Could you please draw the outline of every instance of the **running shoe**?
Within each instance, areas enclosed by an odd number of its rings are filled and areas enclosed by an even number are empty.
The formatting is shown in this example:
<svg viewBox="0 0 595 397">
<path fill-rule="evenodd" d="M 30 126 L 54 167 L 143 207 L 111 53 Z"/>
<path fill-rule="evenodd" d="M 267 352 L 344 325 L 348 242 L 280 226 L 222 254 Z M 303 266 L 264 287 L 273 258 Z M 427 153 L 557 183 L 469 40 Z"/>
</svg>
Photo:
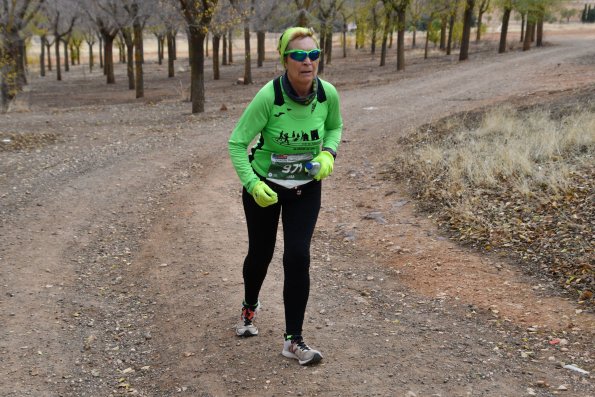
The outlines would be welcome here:
<svg viewBox="0 0 595 397">
<path fill-rule="evenodd" d="M 320 352 L 309 347 L 303 340 L 302 336 L 292 335 L 286 335 L 283 348 L 282 355 L 289 358 L 297 359 L 300 365 L 309 365 L 317 363 L 322 360 L 323 356 Z"/>
<path fill-rule="evenodd" d="M 241 317 L 241 322 L 236 328 L 236 333 L 238 336 L 242 336 L 246 337 L 258 335 L 258 330 L 254 323 L 255 318 L 257 313 L 260 309 L 260 301 L 254 306 L 248 305 L 244 303 L 242 308 Z"/>
</svg>

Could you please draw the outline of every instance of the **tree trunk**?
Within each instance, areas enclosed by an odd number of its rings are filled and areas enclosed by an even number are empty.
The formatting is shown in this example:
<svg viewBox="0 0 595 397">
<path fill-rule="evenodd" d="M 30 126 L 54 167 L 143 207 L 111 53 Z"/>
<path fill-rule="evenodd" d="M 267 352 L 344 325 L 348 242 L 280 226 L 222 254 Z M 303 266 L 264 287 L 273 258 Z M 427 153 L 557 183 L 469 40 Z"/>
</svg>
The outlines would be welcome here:
<svg viewBox="0 0 595 397">
<path fill-rule="evenodd" d="M 307 27 L 308 23 L 307 12 L 308 11 L 304 9 L 300 9 L 298 12 L 298 21 L 297 26 L 302 27 Z"/>
<path fill-rule="evenodd" d="M 115 84 L 114 66 L 113 57 L 113 46 L 114 36 L 104 36 L 104 58 L 105 72 L 107 80 L 107 84 Z"/>
<path fill-rule="evenodd" d="M 362 48 L 364 48 L 365 44 L 365 40 L 366 32 L 364 28 L 365 24 L 364 19 L 363 17 L 357 17 L 356 15 L 356 22 L 357 28 L 356 26 L 355 48 L 356 50 Z"/>
<path fill-rule="evenodd" d="M 51 72 L 52 70 L 51 51 L 52 44 L 48 41 L 46 39 L 46 47 L 47 59 L 47 63 L 48 71 Z"/>
<path fill-rule="evenodd" d="M 8 85 L 4 78 L 0 78 L 0 108 L 3 112 L 7 110 L 9 99 L 9 90 Z M 4 76 L 5 72 L 6 65 L 1 65 L 0 68 L 0 73 Z"/>
<path fill-rule="evenodd" d="M 430 27 L 432 25 L 428 24 L 428 26 L 426 29 L 425 39 L 424 50 L 424 59 L 427 59 L 428 57 L 429 49 L 429 45 Z M 434 18 L 430 18 L 430 22 L 432 19 Z"/>
<path fill-rule="evenodd" d="M 24 47 L 24 40 L 20 38 L 18 32 L 10 32 L 6 37 L 6 41 L 0 45 L 4 44 L 4 49 L 0 46 L 0 81 L 3 85 L 2 92 L 6 94 L 4 105 L 7 105 L 9 100 L 13 99 L 26 83 L 25 72 L 25 67 L 23 59 Z M 2 54 L 3 49 L 5 54 Z"/>
<path fill-rule="evenodd" d="M 374 7 L 372 10 L 372 20 L 373 18 L 372 25 L 371 48 L 371 55 L 375 55 L 377 36 L 377 30 L 378 28 L 377 15 Z"/>
<path fill-rule="evenodd" d="M 343 58 L 346 58 L 347 56 L 347 50 L 346 52 L 347 44 L 347 35 L 346 37 L 347 31 L 347 26 L 344 22 L 343 26 L 342 35 L 343 41 L 342 39 Z"/>
<path fill-rule="evenodd" d="M 416 48 L 416 35 L 417 31 L 415 27 L 414 28 L 414 29 L 412 33 L 412 48 Z"/>
<path fill-rule="evenodd" d="M 520 42 L 523 43 L 524 41 L 525 36 L 526 18 L 526 13 L 521 13 L 521 25 Z"/>
<path fill-rule="evenodd" d="M 213 79 L 215 80 L 219 80 L 220 78 L 219 51 L 221 36 L 220 34 L 213 34 L 212 40 L 212 44 L 213 60 L 212 58 L 213 66 Z"/>
<path fill-rule="evenodd" d="M 460 52 L 459 57 L 459 61 L 463 61 L 468 59 L 471 30 L 473 12 L 475 0 L 466 0 L 466 5 L 464 15 L 464 22 L 462 38 Z"/>
<path fill-rule="evenodd" d="M 481 30 L 482 22 L 483 12 L 480 10 L 478 14 L 477 24 L 476 41 L 476 42 L 480 42 L 481 36 Z"/>
<path fill-rule="evenodd" d="M 159 39 L 160 45 L 160 51 L 161 49 L 160 58 L 160 66 L 163 62 L 164 57 L 165 59 L 165 47 L 166 39 L 165 35 L 161 34 Z"/>
<path fill-rule="evenodd" d="M 136 98 L 140 98 L 144 97 L 144 79 L 143 62 L 144 58 L 143 53 L 144 53 L 143 38 L 143 31 L 142 26 L 139 19 L 136 17 L 133 23 L 134 37 L 134 45 L 135 53 L 134 51 L 135 74 Z"/>
<path fill-rule="evenodd" d="M 68 44 L 68 40 L 64 39 L 66 40 L 63 40 L 64 54 L 64 58 L 63 56 L 64 62 L 64 70 L 65 72 L 69 72 L 70 71 L 69 58 Z"/>
<path fill-rule="evenodd" d="M 103 39 L 100 35 L 99 38 L 99 43 L 98 52 L 99 52 L 100 68 L 103 70 L 105 75 L 104 59 L 104 48 Z"/>
<path fill-rule="evenodd" d="M 75 46 L 72 42 L 69 46 L 70 54 L 70 60 L 72 66 L 76 65 L 76 51 Z"/>
<path fill-rule="evenodd" d="M 175 71 L 174 64 L 175 60 L 174 51 L 174 46 L 173 42 L 175 39 L 171 30 L 168 30 L 167 35 L 167 39 L 168 61 L 168 77 L 170 78 L 175 76 Z"/>
<path fill-rule="evenodd" d="M 4 111 L 8 108 L 8 104 L 10 100 L 10 93 L 9 84 L 5 77 L 9 73 L 7 64 L 2 64 L 0 67 L 0 110 Z"/>
<path fill-rule="evenodd" d="M 205 46 L 205 57 L 208 58 L 209 56 L 209 33 L 208 30 L 205 36 L 205 42 L 204 40 Z"/>
<path fill-rule="evenodd" d="M 537 23 L 536 30 L 536 46 L 539 47 L 543 46 L 543 17 L 540 17 Z"/>
<path fill-rule="evenodd" d="M 134 45 L 131 28 L 122 29 L 122 34 L 126 48 L 126 58 L 128 85 L 128 90 L 134 90 L 135 88 L 134 58 Z"/>
<path fill-rule="evenodd" d="M 405 69 L 405 46 L 404 42 L 406 25 L 406 7 L 403 7 L 397 10 L 397 21 L 398 25 L 397 42 L 397 71 L 401 71 Z"/>
<path fill-rule="evenodd" d="M 56 69 L 57 81 L 61 81 L 62 79 L 61 67 L 60 54 L 60 40 L 57 36 L 55 39 L 55 51 Z"/>
<path fill-rule="evenodd" d="M 245 51 L 244 76 L 244 85 L 252 84 L 251 65 L 250 42 L 250 35 L 249 20 L 245 18 L 244 25 L 244 29 Z"/>
<path fill-rule="evenodd" d="M 447 16 L 443 15 L 441 19 L 440 41 L 440 50 L 445 50 L 446 48 L 446 40 L 447 20 Z"/>
<path fill-rule="evenodd" d="M 189 35 L 191 51 L 191 89 L 192 113 L 200 113 L 204 112 L 205 106 L 204 75 L 204 41 L 205 35 L 200 27 L 191 26 L 189 29 Z"/>
<path fill-rule="evenodd" d="M 45 55 L 46 41 L 46 37 L 47 36 L 43 35 L 40 38 L 41 42 L 40 49 L 40 75 L 41 77 L 45 77 L 46 73 L 45 72 Z"/>
<path fill-rule="evenodd" d="M 373 55 L 375 55 L 376 44 L 377 36 L 377 31 L 375 27 L 373 27 L 371 41 L 371 46 L 370 53 Z"/>
<path fill-rule="evenodd" d="M 451 14 L 449 22 L 448 38 L 447 42 L 446 51 L 446 55 L 450 55 L 451 53 L 452 45 L 453 33 L 454 25 L 456 17 L 456 14 Z"/>
<path fill-rule="evenodd" d="M 502 19 L 502 23 L 500 39 L 499 48 L 499 53 L 502 53 L 506 52 L 507 38 L 507 34 L 510 16 L 512 9 L 511 7 L 505 7 Z"/>
<path fill-rule="evenodd" d="M 163 44 L 162 40 L 163 36 L 164 35 L 155 33 L 154 34 L 156 37 L 157 45 L 158 65 L 162 65 L 163 61 L 163 55 L 164 53 L 163 48 Z"/>
<path fill-rule="evenodd" d="M 118 48 L 118 55 L 119 63 L 125 63 L 125 56 L 123 53 L 123 51 L 121 41 L 122 40 L 119 39 L 115 40 L 117 48 Z"/>
<path fill-rule="evenodd" d="M 530 33 L 533 28 L 533 22 L 530 22 L 528 17 L 527 19 L 527 23 L 524 40 L 523 42 L 523 46 L 522 51 L 526 51 L 530 50 L 531 44 L 531 33 Z"/>
<path fill-rule="evenodd" d="M 332 56 L 332 43 L 333 39 L 332 28 L 332 24 L 327 30 L 325 47 L 325 61 L 327 65 L 331 64 Z"/>
<path fill-rule="evenodd" d="M 93 43 L 89 42 L 88 43 L 89 61 L 89 70 L 91 74 L 93 72 L 94 64 L 94 60 Z"/>
<path fill-rule="evenodd" d="M 390 26 L 390 12 L 386 12 L 384 22 L 384 27 L 382 37 L 381 51 L 380 62 L 379 66 L 385 66 L 386 62 L 387 49 L 388 37 Z"/>
<path fill-rule="evenodd" d="M 262 67 L 265 57 L 265 32 L 261 30 L 260 30 L 258 31 L 257 32 L 257 67 Z"/>
<path fill-rule="evenodd" d="M 227 35 L 228 34 L 224 33 L 222 35 L 222 60 L 221 64 L 224 65 L 228 65 L 227 54 L 227 48 L 228 44 Z"/>
<path fill-rule="evenodd" d="M 173 53 L 173 59 L 176 60 L 177 60 L 177 43 L 176 39 L 177 37 L 178 31 L 174 29 L 172 32 Z"/>
<path fill-rule="evenodd" d="M 322 27 L 321 25 L 320 39 L 320 43 L 322 47 L 322 51 L 320 55 L 318 69 L 318 73 L 320 74 L 324 73 L 324 69 L 325 61 L 324 63 L 325 55 L 324 47 L 326 40 L 326 30 L 323 25 Z"/>
<path fill-rule="evenodd" d="M 233 64 L 233 60 L 232 43 L 232 31 L 231 28 L 228 32 L 228 64 Z"/>
</svg>

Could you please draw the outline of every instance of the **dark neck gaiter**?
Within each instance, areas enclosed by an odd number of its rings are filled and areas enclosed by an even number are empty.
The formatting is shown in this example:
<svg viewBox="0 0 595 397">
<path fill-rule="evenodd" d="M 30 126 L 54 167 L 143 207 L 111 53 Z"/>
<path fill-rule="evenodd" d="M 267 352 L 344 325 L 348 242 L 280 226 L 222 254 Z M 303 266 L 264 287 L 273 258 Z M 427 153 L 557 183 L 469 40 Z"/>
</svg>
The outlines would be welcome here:
<svg viewBox="0 0 595 397">
<path fill-rule="evenodd" d="M 307 96 L 301 97 L 297 94 L 293 88 L 290 83 L 286 72 L 283 76 L 281 80 L 282 80 L 282 85 L 285 92 L 292 100 L 298 103 L 305 105 L 309 105 L 316 97 L 317 90 L 318 84 L 318 78 L 316 77 L 313 81 L 312 91 Z"/>
</svg>

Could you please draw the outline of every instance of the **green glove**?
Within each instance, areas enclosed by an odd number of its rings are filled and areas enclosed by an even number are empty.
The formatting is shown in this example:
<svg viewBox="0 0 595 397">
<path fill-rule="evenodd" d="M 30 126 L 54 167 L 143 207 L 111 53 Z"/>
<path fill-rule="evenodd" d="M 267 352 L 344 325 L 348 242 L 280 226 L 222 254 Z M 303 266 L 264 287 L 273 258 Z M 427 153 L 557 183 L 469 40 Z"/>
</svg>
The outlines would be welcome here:
<svg viewBox="0 0 595 397">
<path fill-rule="evenodd" d="M 258 205 L 262 207 L 266 207 L 271 205 L 277 203 L 278 201 L 277 193 L 270 188 L 265 182 L 259 181 L 254 186 L 251 193 L 255 200 Z"/>
<path fill-rule="evenodd" d="M 333 171 L 334 162 L 334 158 L 332 154 L 327 151 L 322 151 L 311 161 L 320 163 L 320 169 L 314 177 L 315 180 L 319 181 L 329 176 Z"/>
</svg>

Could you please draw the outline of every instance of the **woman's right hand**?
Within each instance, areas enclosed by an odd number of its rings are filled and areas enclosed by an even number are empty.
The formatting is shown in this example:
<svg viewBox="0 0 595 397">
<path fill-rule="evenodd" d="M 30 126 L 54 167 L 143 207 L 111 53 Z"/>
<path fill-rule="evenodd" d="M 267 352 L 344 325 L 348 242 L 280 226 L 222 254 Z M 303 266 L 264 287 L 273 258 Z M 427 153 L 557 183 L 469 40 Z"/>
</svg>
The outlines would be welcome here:
<svg viewBox="0 0 595 397">
<path fill-rule="evenodd" d="M 254 186 L 251 193 L 255 200 L 258 205 L 262 207 L 266 207 L 274 204 L 278 202 L 277 193 L 270 188 L 265 182 L 259 180 Z"/>
</svg>

